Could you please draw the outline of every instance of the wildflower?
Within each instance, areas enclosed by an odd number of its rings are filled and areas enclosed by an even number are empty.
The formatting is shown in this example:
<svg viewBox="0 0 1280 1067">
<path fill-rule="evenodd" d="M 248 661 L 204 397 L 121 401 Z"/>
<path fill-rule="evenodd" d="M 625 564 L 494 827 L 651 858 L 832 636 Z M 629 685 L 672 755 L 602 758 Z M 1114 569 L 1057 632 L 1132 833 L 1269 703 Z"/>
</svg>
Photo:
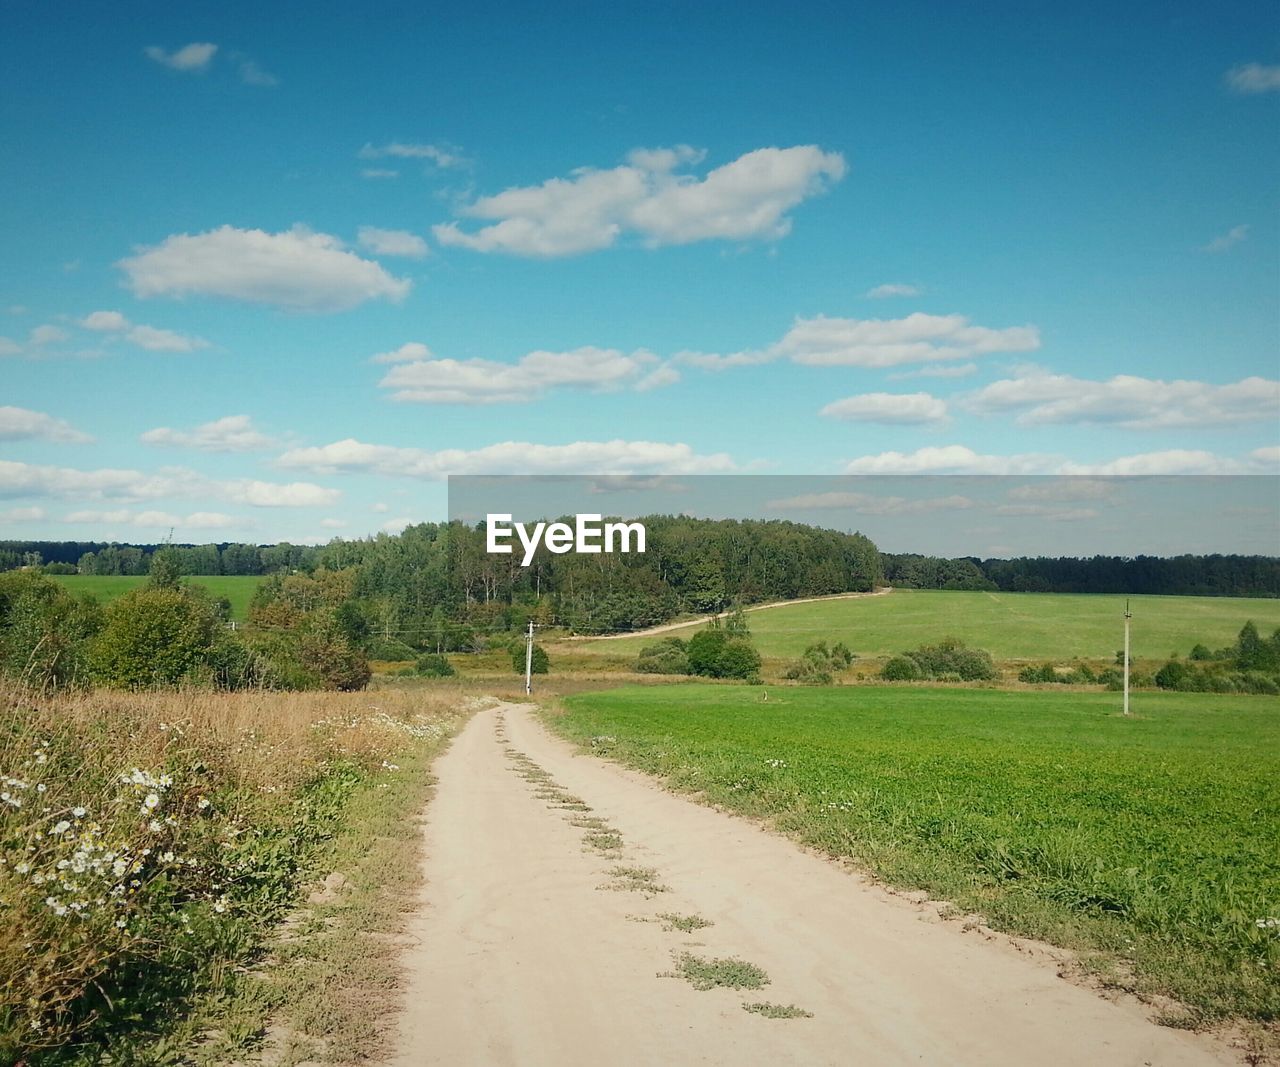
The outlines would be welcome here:
<svg viewBox="0 0 1280 1067">
<path fill-rule="evenodd" d="M 70 829 L 71 823 L 66 820 L 61 820 L 49 831 L 51 834 L 60 835 Z"/>
<path fill-rule="evenodd" d="M 160 856 L 161 860 L 165 862 L 171 862 L 175 859 L 173 851 L 167 851 Z"/>
<path fill-rule="evenodd" d="M 76 818 L 82 818 L 86 813 L 86 808 L 78 806 L 72 810 L 72 815 Z"/>
<path fill-rule="evenodd" d="M 143 802 L 143 808 L 148 811 L 153 810 L 160 804 L 160 796 L 156 792 L 152 792 L 147 794 Z"/>
<path fill-rule="evenodd" d="M 24 861 L 20 861 L 15 866 L 15 871 L 20 875 L 26 875 L 30 870 L 30 865 Z"/>
<path fill-rule="evenodd" d="M 204 797 L 200 797 L 198 801 L 197 807 L 201 810 L 207 809 L 210 805 L 210 801 Z"/>
<path fill-rule="evenodd" d="M 42 752 L 36 755 L 35 760 L 37 764 L 44 764 L 47 760 L 47 755 Z"/>
<path fill-rule="evenodd" d="M 160 832 L 164 825 L 158 820 L 152 819 L 148 825 L 148 829 L 152 832 Z"/>
<path fill-rule="evenodd" d="M 43 783 L 37 783 L 36 789 L 38 793 L 45 793 L 47 786 Z"/>
</svg>

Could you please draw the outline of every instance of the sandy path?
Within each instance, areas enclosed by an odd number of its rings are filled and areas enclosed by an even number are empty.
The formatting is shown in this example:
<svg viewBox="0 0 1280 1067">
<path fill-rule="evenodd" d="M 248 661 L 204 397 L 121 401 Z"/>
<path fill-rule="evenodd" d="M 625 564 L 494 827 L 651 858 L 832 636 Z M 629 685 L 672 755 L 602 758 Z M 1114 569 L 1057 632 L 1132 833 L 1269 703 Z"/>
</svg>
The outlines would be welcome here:
<svg viewBox="0 0 1280 1067">
<path fill-rule="evenodd" d="M 408 987 L 395 1064 L 502 1065 L 898 1065 L 1184 1065 L 1240 1062 L 1208 1039 L 1154 1026 L 1132 1006 L 1112 1004 L 1057 977 L 1053 963 L 939 920 L 928 908 L 888 894 L 762 829 L 660 790 L 639 775 L 573 751 L 538 724 L 524 705 L 508 705 L 476 715 L 436 766 L 440 784 L 425 824 L 426 884 L 407 959 Z M 503 750 L 519 750 L 624 837 L 623 856 L 612 861 L 584 848 L 576 812 L 549 807 Z M 707 957 L 739 957 L 763 967 L 773 981 L 761 991 L 697 990 L 681 979 L 657 976 L 685 949 Z M 655 868 L 670 891 L 651 896 L 600 888 L 614 863 Z M 777 1021 L 742 1011 L 742 1003 L 761 1000 L 807 1008 L 814 1017 Z M 666 931 L 651 918 L 662 912 L 702 915 L 716 924 L 692 934 Z"/>
<path fill-rule="evenodd" d="M 649 636 L 689 627 L 703 625 L 711 621 L 716 616 L 706 615 L 688 620 L 669 623 L 643 629 L 612 634 L 588 636 L 584 635 L 571 638 L 570 640 L 587 641 L 604 641 Z M 892 587 L 883 587 L 870 592 L 848 593 L 773 602 L 745 607 L 743 612 L 748 613 L 801 604 L 838 600 L 867 598 L 887 595 L 893 591 Z"/>
</svg>

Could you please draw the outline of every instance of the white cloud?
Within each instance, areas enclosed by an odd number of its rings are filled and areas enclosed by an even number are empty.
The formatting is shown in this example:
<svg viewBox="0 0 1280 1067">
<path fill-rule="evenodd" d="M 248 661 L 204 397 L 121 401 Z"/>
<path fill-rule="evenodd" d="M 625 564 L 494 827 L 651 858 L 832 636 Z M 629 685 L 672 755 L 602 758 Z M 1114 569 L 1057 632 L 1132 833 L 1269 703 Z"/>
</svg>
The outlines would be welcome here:
<svg viewBox="0 0 1280 1067">
<path fill-rule="evenodd" d="M 1054 457 L 1032 454 L 1023 454 L 1008 456 L 983 455 L 966 446 L 950 445 L 922 448 L 910 453 L 892 451 L 857 458 L 849 462 L 844 469 L 848 474 L 1021 474 L 1046 473 L 1055 462 Z"/>
<path fill-rule="evenodd" d="M 470 162 L 454 148 L 422 143 L 391 142 L 379 147 L 367 142 L 357 153 L 358 158 L 369 160 L 387 158 L 422 159 L 430 161 L 440 168 L 445 169 L 465 166 Z"/>
<path fill-rule="evenodd" d="M 1130 476 L 1273 473 L 1280 450 L 1259 449 L 1243 460 L 1199 450 L 1174 449 L 1133 455 L 1095 462 L 1068 461 L 1061 456 L 1041 454 L 985 455 L 961 445 L 922 448 L 911 453 L 891 451 L 857 458 L 846 465 L 845 474 L 941 474 L 1024 475 L 1047 474 L 1074 476 Z M 1056 499 L 1069 500 L 1074 498 L 1064 494 Z M 1051 500 L 1055 498 L 1046 494 L 1038 499 Z M 1036 499 L 1026 495 L 1021 499 Z"/>
<path fill-rule="evenodd" d="M 22 347 L 11 339 L 11 338 L 0 336 L 0 357 L 19 355 L 22 351 Z"/>
<path fill-rule="evenodd" d="M 822 493 L 808 494 L 768 502 L 767 507 L 774 510 L 850 510 L 861 514 L 876 515 L 926 514 L 941 511 L 971 509 L 974 505 L 972 500 L 964 496 L 954 495 L 939 498 L 911 499 L 898 496 L 882 497 L 858 492 L 830 491 Z"/>
<path fill-rule="evenodd" d="M 1016 486 L 1009 491 L 1008 496 L 1011 500 L 1061 502 L 1110 499 L 1116 494 L 1115 482 L 1084 477 L 1049 478 L 1043 482 Z"/>
<path fill-rule="evenodd" d="M 48 324 L 35 327 L 30 331 L 29 340 L 34 345 L 43 345 L 61 342 L 68 340 L 70 335 L 60 327 Z"/>
<path fill-rule="evenodd" d="M 226 514 L 214 512 L 196 512 L 183 516 L 159 510 L 151 510 L 135 513 L 121 509 L 108 511 L 94 510 L 80 510 L 64 515 L 62 522 L 72 524 L 105 525 L 128 525 L 138 527 L 158 529 L 218 529 L 248 525 L 245 521 Z"/>
<path fill-rule="evenodd" d="M 997 381 L 969 395 L 963 402 L 967 409 L 981 413 L 1021 412 L 1016 421 L 1023 426 L 1063 423 L 1105 423 L 1131 429 L 1170 429 L 1219 425 L 1280 418 L 1280 381 L 1252 377 L 1222 386 L 1191 380 L 1164 381 L 1121 374 L 1102 382 L 1049 373 L 1039 368 L 1033 368 L 1019 377 Z"/>
<path fill-rule="evenodd" d="M 474 404 L 529 402 L 551 389 L 563 387 L 606 391 L 629 387 L 653 388 L 670 380 L 668 376 L 654 381 L 652 374 L 642 377 L 659 363 L 658 357 L 644 350 L 628 354 L 614 349 L 602 349 L 589 346 L 566 352 L 534 351 L 513 364 L 481 359 L 459 360 L 431 358 L 396 363 L 378 384 L 393 391 L 394 400 L 428 403 Z M 375 359 L 388 362 L 398 353 L 385 353 Z"/>
<path fill-rule="evenodd" d="M 119 311 L 99 310 L 91 313 L 79 322 L 83 328 L 98 332 L 121 334 L 130 342 L 142 348 L 152 351 L 188 352 L 209 346 L 208 342 L 200 338 L 142 324 L 134 325 Z"/>
<path fill-rule="evenodd" d="M 392 351 L 377 354 L 370 358 L 370 363 L 402 363 L 433 359 L 433 354 L 427 345 L 418 342 L 409 342 Z"/>
<path fill-rule="evenodd" d="M 17 507 L 0 512 L 0 523 L 16 523 L 38 521 L 45 517 L 45 510 L 39 507 Z"/>
<path fill-rule="evenodd" d="M 376 255 L 397 256 L 412 258 L 424 258 L 428 253 L 428 246 L 424 239 L 408 231 L 382 229 L 369 226 L 361 226 L 358 231 L 358 241 L 360 245 Z"/>
<path fill-rule="evenodd" d="M 451 449 L 435 451 L 370 444 L 348 439 L 321 446 L 288 450 L 277 461 L 281 467 L 306 469 L 318 473 L 374 473 L 389 476 L 437 480 L 451 474 L 532 474 L 731 473 L 737 466 L 725 453 L 701 455 L 684 443 L 615 440 L 602 442 L 582 441 L 564 445 L 547 445 L 508 441 L 473 450 Z"/>
<path fill-rule="evenodd" d="M 215 480 L 185 468 L 163 468 L 157 472 L 144 472 L 133 469 L 102 468 L 89 470 L 0 460 L 0 497 L 67 497 L 82 500 L 116 500 L 127 503 L 160 500 L 166 498 L 217 498 L 258 507 L 308 507 L 334 504 L 341 496 L 341 491 L 304 482 L 274 483 L 252 480 Z"/>
<path fill-rule="evenodd" d="M 1249 224 L 1242 224 L 1234 227 L 1225 233 L 1214 238 L 1204 246 L 1202 250 L 1211 253 L 1219 253 L 1225 251 L 1247 239 L 1249 228 Z"/>
<path fill-rule="evenodd" d="M 131 343 L 150 351 L 188 352 L 207 347 L 209 343 L 198 337 L 188 336 L 172 331 L 139 324 L 131 328 L 125 336 Z"/>
<path fill-rule="evenodd" d="M 154 61 L 172 69 L 184 72 L 200 72 L 206 70 L 218 49 L 216 44 L 204 42 L 192 42 L 170 53 L 157 46 L 150 46 L 144 50 L 145 55 Z"/>
<path fill-rule="evenodd" d="M 1258 94 L 1273 91 L 1280 91 L 1280 65 L 1265 65 L 1257 63 L 1239 64 L 1226 72 L 1225 79 L 1228 85 L 1233 91 L 1243 94 Z"/>
<path fill-rule="evenodd" d="M 679 361 L 714 370 L 786 359 L 799 364 L 818 366 L 851 366 L 881 368 L 910 363 L 935 363 L 999 352 L 1029 351 L 1040 347 L 1039 331 L 1032 325 L 997 329 L 971 324 L 966 317 L 954 314 L 941 316 L 917 312 L 900 319 L 798 318 L 782 339 L 765 349 L 723 354 L 685 352 L 676 357 Z"/>
<path fill-rule="evenodd" d="M 394 179 L 399 177 L 401 173 L 397 170 L 384 168 L 361 168 L 361 176 L 367 179 Z"/>
<path fill-rule="evenodd" d="M 865 297 L 873 299 L 881 299 L 901 297 L 913 297 L 921 295 L 922 290 L 915 285 L 899 283 L 888 283 L 876 286 L 866 292 Z"/>
<path fill-rule="evenodd" d="M 1000 505 L 994 508 L 994 514 L 1013 517 L 1028 517 L 1044 519 L 1052 521 L 1080 521 L 1095 518 L 1100 514 L 1095 508 L 1064 508 L 1043 504 L 1013 504 L 1011 505 Z"/>
<path fill-rule="evenodd" d="M 237 56 L 238 73 L 243 84 L 259 87 L 273 87 L 279 84 L 279 78 L 264 69 L 255 61 L 245 56 Z"/>
<path fill-rule="evenodd" d="M 227 483 L 229 498 L 258 507 L 315 507 L 332 505 L 340 499 L 342 491 L 304 482 L 296 482 L 285 484 L 251 480 Z"/>
<path fill-rule="evenodd" d="M 273 447 L 276 443 L 274 439 L 258 431 L 252 424 L 251 417 L 246 415 L 234 415 L 224 417 L 201 425 L 190 431 L 183 431 L 162 427 L 146 431 L 139 438 L 145 443 L 160 446 L 190 448 L 208 452 L 248 452 Z"/>
<path fill-rule="evenodd" d="M 947 405 L 943 400 L 927 393 L 895 394 L 878 392 L 853 396 L 829 404 L 820 410 L 820 415 L 841 419 L 890 424 L 918 424 L 944 421 L 947 417 Z"/>
<path fill-rule="evenodd" d="M 899 380 L 917 378 L 957 378 L 969 376 L 975 373 L 978 369 L 977 364 L 971 362 L 962 364 L 928 364 L 916 370 L 896 373 L 888 376 L 891 380 Z"/>
<path fill-rule="evenodd" d="M 1280 473 L 1280 446 L 1270 446 L 1254 450 L 1249 455 L 1250 460 L 1261 469 L 1268 473 Z"/>
<path fill-rule="evenodd" d="M 626 164 L 607 170 L 580 167 L 567 178 L 553 178 L 535 186 L 515 187 L 462 206 L 461 215 L 491 223 L 471 233 L 454 223 L 434 226 L 433 233 L 440 244 L 523 256 L 558 257 L 611 247 L 625 233 L 634 233 L 650 246 L 681 244 L 704 240 L 770 240 L 785 236 L 792 227 L 787 212 L 846 174 L 844 157 L 809 146 L 757 149 L 700 177 L 674 172 L 701 159 L 701 154 L 687 147 L 632 151 Z"/>
<path fill-rule="evenodd" d="M 80 325 L 86 329 L 104 332 L 114 332 L 126 330 L 130 325 L 129 321 L 121 312 L 109 310 L 99 310 L 91 313 L 80 321 Z"/>
<path fill-rule="evenodd" d="M 300 226 L 275 234 L 259 230 L 245 230 L 226 225 L 204 233 L 171 235 L 157 246 L 145 247 L 117 264 L 127 275 L 130 288 L 138 297 L 208 295 L 275 305 L 289 310 L 325 312 L 350 309 L 369 299 L 384 298 L 397 302 L 410 291 L 411 281 L 390 276 L 380 265 L 346 250 L 338 238 Z"/>
<path fill-rule="evenodd" d="M 68 443 L 84 443 L 94 440 L 91 436 L 76 429 L 67 422 L 44 413 L 13 406 L 2 406 L 0 410 L 0 440 L 40 439 Z"/>
</svg>

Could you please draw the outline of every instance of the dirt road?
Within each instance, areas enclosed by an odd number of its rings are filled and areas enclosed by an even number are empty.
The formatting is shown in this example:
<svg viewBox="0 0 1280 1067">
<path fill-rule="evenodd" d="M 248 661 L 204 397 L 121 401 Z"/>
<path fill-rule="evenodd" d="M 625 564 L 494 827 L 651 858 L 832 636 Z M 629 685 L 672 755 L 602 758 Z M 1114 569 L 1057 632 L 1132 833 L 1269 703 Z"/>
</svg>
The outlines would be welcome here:
<svg viewBox="0 0 1280 1067">
<path fill-rule="evenodd" d="M 712 620 L 716 616 L 706 615 L 692 619 L 664 624 L 643 629 L 595 636 L 580 636 L 571 639 L 586 641 L 605 641 L 654 635 L 694 626 L 702 625 Z M 892 587 L 882 587 L 871 592 L 849 593 L 772 602 L 744 608 L 744 612 L 748 613 L 795 605 L 826 601 L 874 597 L 886 595 L 892 592 Z"/>
<path fill-rule="evenodd" d="M 394 1063 L 408 1065 L 733 1065 L 1055 1065 L 1159 1067 L 1240 1062 L 1210 1040 L 1153 1025 L 1132 1005 L 1116 1005 L 1057 977 L 1052 959 L 940 920 L 932 908 L 892 895 L 744 821 L 664 792 L 636 774 L 573 750 L 547 733 L 523 705 L 507 705 L 477 714 L 437 765 L 439 787 L 425 824 L 426 883 L 407 961 L 409 981 Z M 672 973 L 683 951 L 707 959 L 741 958 L 765 970 L 771 982 L 760 990 L 700 989 Z M 742 1010 L 745 1003 L 762 1001 L 806 1010 L 812 1017 L 775 1019 Z M 715 924 L 689 933 L 664 928 L 658 914 L 698 915 Z M 598 850 L 618 842 L 623 846 L 610 857 Z"/>
</svg>

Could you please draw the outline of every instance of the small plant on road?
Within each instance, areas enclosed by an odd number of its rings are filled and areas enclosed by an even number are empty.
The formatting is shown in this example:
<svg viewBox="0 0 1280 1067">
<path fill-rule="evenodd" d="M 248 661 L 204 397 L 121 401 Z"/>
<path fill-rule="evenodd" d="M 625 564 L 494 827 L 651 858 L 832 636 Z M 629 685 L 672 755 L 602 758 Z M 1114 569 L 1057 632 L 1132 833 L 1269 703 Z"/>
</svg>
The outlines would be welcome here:
<svg viewBox="0 0 1280 1067">
<path fill-rule="evenodd" d="M 677 969 L 672 976 L 685 978 L 696 989 L 702 991 L 720 987 L 735 989 L 759 989 L 770 983 L 767 973 L 757 966 L 746 961 L 732 958 L 724 959 L 705 959 L 689 953 L 682 953 L 677 960 Z"/>
</svg>

